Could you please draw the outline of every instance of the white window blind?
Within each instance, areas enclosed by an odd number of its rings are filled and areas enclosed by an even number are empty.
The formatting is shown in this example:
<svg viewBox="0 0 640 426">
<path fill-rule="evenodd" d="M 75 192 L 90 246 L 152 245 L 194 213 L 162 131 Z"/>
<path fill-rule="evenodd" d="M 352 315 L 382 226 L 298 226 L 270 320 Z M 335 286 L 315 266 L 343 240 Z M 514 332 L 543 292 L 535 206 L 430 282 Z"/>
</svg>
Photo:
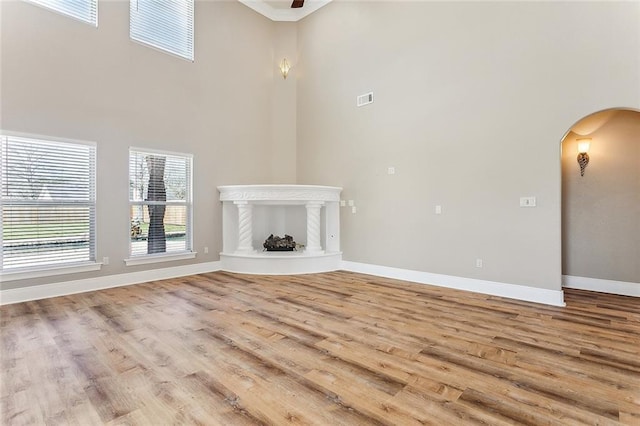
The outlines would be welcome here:
<svg viewBox="0 0 640 426">
<path fill-rule="evenodd" d="M 0 222 L 2 233 L 2 252 L 0 256 L 0 267 L 4 270 L 64 265 L 95 261 L 95 206 L 96 196 L 95 185 L 96 151 L 95 145 L 52 141 L 0 135 L 1 144 L 0 187 L 2 216 Z"/>
<path fill-rule="evenodd" d="M 130 37 L 135 40 L 193 61 L 194 57 L 194 0 L 130 0 Z"/>
<path fill-rule="evenodd" d="M 97 0 L 29 0 L 27 1 L 77 19 L 97 27 Z"/>
<path fill-rule="evenodd" d="M 130 238 L 130 253 L 132 257 L 154 254 L 190 252 L 192 248 L 191 223 L 192 208 L 191 195 L 192 156 L 187 154 L 163 153 L 131 148 L 129 160 L 130 196 L 130 217 L 131 221 Z"/>
</svg>

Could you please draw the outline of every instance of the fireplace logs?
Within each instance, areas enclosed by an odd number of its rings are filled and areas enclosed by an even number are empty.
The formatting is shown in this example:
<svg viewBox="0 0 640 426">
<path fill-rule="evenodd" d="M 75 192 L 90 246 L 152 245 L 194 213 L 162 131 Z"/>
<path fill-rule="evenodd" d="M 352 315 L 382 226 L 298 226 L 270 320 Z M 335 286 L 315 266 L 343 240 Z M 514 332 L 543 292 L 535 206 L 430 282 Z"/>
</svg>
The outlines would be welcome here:
<svg viewBox="0 0 640 426">
<path fill-rule="evenodd" d="M 296 249 L 296 244 L 292 236 L 286 235 L 282 238 L 271 234 L 264 242 L 263 246 L 266 251 L 292 251 Z"/>
</svg>

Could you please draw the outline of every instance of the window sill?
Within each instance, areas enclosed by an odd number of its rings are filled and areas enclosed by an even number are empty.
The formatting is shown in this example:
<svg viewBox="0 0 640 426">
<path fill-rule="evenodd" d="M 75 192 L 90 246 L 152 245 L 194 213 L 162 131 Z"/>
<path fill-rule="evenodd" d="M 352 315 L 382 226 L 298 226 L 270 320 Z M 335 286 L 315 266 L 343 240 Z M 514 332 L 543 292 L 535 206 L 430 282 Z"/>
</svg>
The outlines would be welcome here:
<svg viewBox="0 0 640 426">
<path fill-rule="evenodd" d="M 0 274 L 0 282 L 46 277 L 59 275 L 74 274 L 78 273 L 96 271 L 101 269 L 102 263 L 93 262 L 88 263 L 60 266 L 51 266 L 40 268 L 26 268 L 14 271 L 2 271 Z"/>
<path fill-rule="evenodd" d="M 198 252 L 179 252 L 181 253 L 169 254 L 157 254 L 140 256 L 124 259 L 126 266 L 132 266 L 148 264 L 182 260 L 191 259 L 195 258 Z"/>
</svg>

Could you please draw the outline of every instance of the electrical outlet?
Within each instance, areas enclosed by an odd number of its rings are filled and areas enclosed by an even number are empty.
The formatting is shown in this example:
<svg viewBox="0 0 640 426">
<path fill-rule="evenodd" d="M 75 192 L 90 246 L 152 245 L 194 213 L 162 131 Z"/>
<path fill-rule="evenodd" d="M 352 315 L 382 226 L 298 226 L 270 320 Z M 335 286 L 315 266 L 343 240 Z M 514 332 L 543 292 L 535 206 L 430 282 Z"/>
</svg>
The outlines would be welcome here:
<svg viewBox="0 0 640 426">
<path fill-rule="evenodd" d="M 476 260 L 476 267 L 478 268 L 482 268 L 483 266 L 483 260 L 479 258 L 477 259 Z"/>
<path fill-rule="evenodd" d="M 355 205 L 354 200 L 348 200 L 348 204 L 351 208 L 352 207 Z"/>
<path fill-rule="evenodd" d="M 435 214 L 440 215 L 442 213 L 442 209 L 441 205 L 436 205 L 435 208 Z"/>
<path fill-rule="evenodd" d="M 109 265 L 109 257 L 103 257 L 102 262 L 103 265 Z"/>
<path fill-rule="evenodd" d="M 346 205 L 346 201 L 344 200 L 340 200 L 340 205 L 341 207 L 345 207 Z"/>
<path fill-rule="evenodd" d="M 356 206 L 352 206 L 352 212 L 354 215 L 357 211 L 357 210 Z"/>
<path fill-rule="evenodd" d="M 388 167 L 388 173 L 389 175 L 393 175 L 397 172 L 396 171 L 395 167 Z"/>
<path fill-rule="evenodd" d="M 207 254 L 209 253 L 209 248 L 205 246 L 204 249 L 204 253 Z"/>
</svg>

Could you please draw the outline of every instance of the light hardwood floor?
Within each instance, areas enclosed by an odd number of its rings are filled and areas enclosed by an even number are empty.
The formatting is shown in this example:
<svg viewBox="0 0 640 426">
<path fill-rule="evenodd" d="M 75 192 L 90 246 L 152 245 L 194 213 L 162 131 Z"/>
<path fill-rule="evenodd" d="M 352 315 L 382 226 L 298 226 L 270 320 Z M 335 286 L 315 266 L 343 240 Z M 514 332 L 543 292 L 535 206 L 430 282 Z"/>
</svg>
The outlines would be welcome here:
<svg viewBox="0 0 640 426">
<path fill-rule="evenodd" d="M 640 299 L 571 290 L 566 291 L 566 309 L 344 272 L 284 277 L 250 276 L 218 272 L 1 307 L 2 353 L 1 423 L 5 425 L 48 424 L 133 424 L 146 425 L 189 424 L 220 425 L 263 424 L 367 425 L 372 424 L 498 425 L 517 424 L 617 424 L 640 425 Z"/>
</svg>

